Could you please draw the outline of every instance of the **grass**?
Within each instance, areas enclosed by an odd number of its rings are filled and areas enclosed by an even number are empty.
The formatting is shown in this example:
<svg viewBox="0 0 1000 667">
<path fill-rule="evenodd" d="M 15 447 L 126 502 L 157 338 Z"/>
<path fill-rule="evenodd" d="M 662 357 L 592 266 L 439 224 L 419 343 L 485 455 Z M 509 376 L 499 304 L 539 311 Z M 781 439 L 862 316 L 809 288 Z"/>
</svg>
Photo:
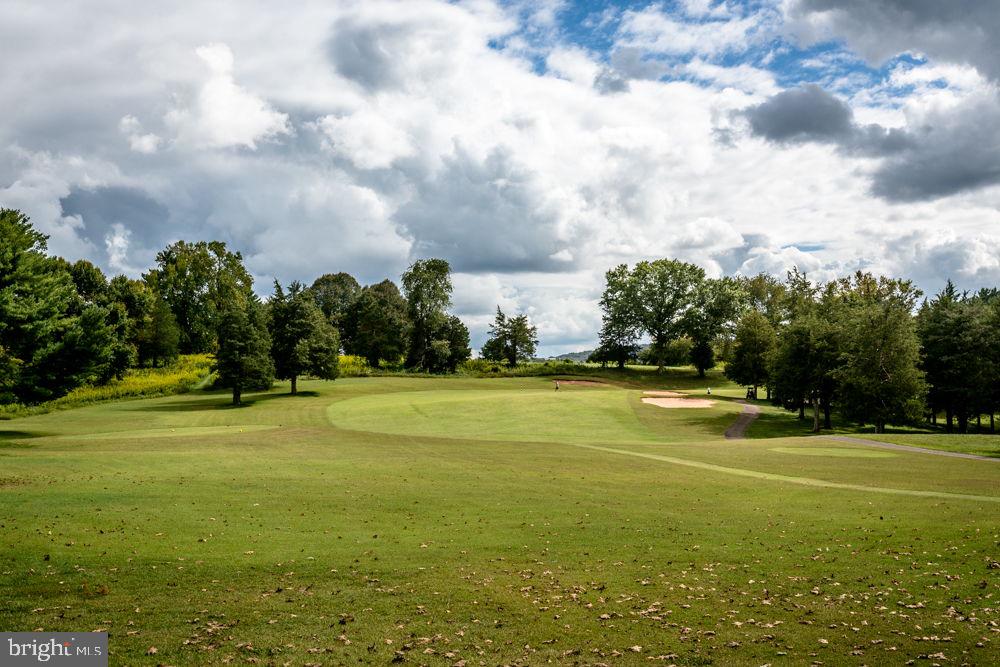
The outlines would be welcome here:
<svg viewBox="0 0 1000 667">
<path fill-rule="evenodd" d="M 274 392 L 251 395 L 245 408 L 229 408 L 226 394 L 200 391 L 148 400 L 108 403 L 10 421 L 0 438 L 0 629 L 108 630 L 113 664 L 419 664 L 789 664 L 997 664 L 1000 660 L 997 556 L 1000 464 L 884 450 L 799 436 L 795 415 L 773 409 L 751 427 L 748 440 L 726 441 L 720 436 L 741 407 L 712 385 L 719 402 L 711 409 L 668 410 L 640 403 L 643 387 L 670 388 L 672 373 L 654 380 L 595 374 L 620 386 L 554 388 L 550 379 L 526 377 L 505 379 L 380 377 L 300 382 L 300 397 Z"/>
<path fill-rule="evenodd" d="M 930 449 L 965 453 L 996 458 L 1000 458 L 1000 436 L 985 434 L 910 433 L 894 433 L 882 435 L 864 435 L 865 438 L 886 442 Z"/>
</svg>

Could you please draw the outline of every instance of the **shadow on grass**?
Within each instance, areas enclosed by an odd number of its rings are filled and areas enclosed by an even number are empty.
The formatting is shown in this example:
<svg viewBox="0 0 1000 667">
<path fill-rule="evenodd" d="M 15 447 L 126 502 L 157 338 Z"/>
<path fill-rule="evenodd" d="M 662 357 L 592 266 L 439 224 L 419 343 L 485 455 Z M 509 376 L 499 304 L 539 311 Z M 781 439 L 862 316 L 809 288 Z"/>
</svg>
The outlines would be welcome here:
<svg viewBox="0 0 1000 667">
<path fill-rule="evenodd" d="M 221 390 L 208 392 L 199 398 L 169 402 L 164 404 L 139 406 L 135 409 L 142 411 L 167 412 L 181 412 L 223 410 L 248 408 L 256 404 L 273 400 L 284 399 L 310 398 L 319 396 L 319 392 L 311 391 L 300 391 L 294 395 L 287 392 L 275 392 L 244 394 L 241 405 L 233 405 L 230 392 Z"/>
<path fill-rule="evenodd" d="M 14 430 L 0 430 L 0 449 L 20 449 L 34 447 L 34 445 L 22 441 L 34 438 L 43 437 L 48 435 L 44 433 Z"/>
</svg>

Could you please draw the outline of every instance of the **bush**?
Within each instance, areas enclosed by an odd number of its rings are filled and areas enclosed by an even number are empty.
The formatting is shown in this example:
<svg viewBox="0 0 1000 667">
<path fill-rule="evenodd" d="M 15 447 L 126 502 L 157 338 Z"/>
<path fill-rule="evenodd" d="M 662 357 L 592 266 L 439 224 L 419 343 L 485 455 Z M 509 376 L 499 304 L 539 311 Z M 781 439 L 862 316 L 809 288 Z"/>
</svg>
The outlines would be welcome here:
<svg viewBox="0 0 1000 667">
<path fill-rule="evenodd" d="M 212 357 L 206 354 L 180 356 L 173 364 L 161 368 L 131 369 L 121 380 L 112 380 L 106 384 L 80 387 L 57 399 L 33 406 L 14 404 L 0 406 L 0 419 L 8 419 L 81 406 L 101 402 L 137 398 L 143 398 L 183 393 L 206 381 L 210 373 Z"/>
<path fill-rule="evenodd" d="M 373 370 L 365 358 L 361 356 L 353 355 L 341 355 L 339 358 L 339 371 L 340 377 L 367 377 L 373 375 Z"/>
</svg>

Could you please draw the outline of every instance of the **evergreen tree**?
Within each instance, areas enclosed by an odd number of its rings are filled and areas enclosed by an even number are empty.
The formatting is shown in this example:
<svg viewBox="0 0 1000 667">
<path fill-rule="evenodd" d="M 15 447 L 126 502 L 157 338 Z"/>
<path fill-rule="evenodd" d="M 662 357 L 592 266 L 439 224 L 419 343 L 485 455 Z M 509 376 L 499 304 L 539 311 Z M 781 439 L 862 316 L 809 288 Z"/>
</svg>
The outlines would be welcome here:
<svg viewBox="0 0 1000 667">
<path fill-rule="evenodd" d="M 695 288 L 690 307 L 685 313 L 683 319 L 683 328 L 692 341 L 691 360 L 700 377 L 704 377 L 707 370 L 714 367 L 716 362 L 713 342 L 720 337 L 727 339 L 731 338 L 733 327 L 746 301 L 746 296 L 739 281 L 727 278 L 716 280 L 706 280 L 699 283 Z"/>
<path fill-rule="evenodd" d="M 297 376 L 308 374 L 318 378 L 331 380 L 337 378 L 339 367 L 339 340 L 336 328 L 326 319 L 316 303 L 315 297 L 298 282 L 293 282 L 286 293 L 276 279 L 274 286 L 274 294 L 269 304 L 271 351 L 276 378 L 290 380 L 292 394 L 297 394 Z"/>
<path fill-rule="evenodd" d="M 484 358 L 493 361 L 502 361 L 512 368 L 521 360 L 527 360 L 534 356 L 538 344 L 537 333 L 537 328 L 531 324 L 526 314 L 518 315 L 512 318 L 507 318 L 498 305 L 496 317 L 490 328 L 490 337 L 483 346 L 481 353 Z"/>
<path fill-rule="evenodd" d="M 220 300 L 217 316 L 217 340 L 218 346 L 214 368 L 217 375 L 216 385 L 232 389 L 232 405 L 242 405 L 242 393 L 251 390 L 262 390 L 270 387 L 274 378 L 274 367 L 270 352 L 270 338 L 268 332 L 265 308 L 251 291 L 239 292 L 232 290 L 227 297 Z"/>
<path fill-rule="evenodd" d="M 27 404 L 54 399 L 85 383 L 97 382 L 114 374 L 115 362 L 114 333 L 106 322 L 108 312 L 100 306 L 86 303 L 78 294 L 65 262 L 46 256 L 47 237 L 35 230 L 26 216 L 16 210 L 0 209 L 0 348 L 3 352 L 2 369 L 7 375 L 0 383 L 10 398 Z"/>
<path fill-rule="evenodd" d="M 137 346 L 140 363 L 149 364 L 153 366 L 164 365 L 171 362 L 177 358 L 180 333 L 174 315 L 165 301 L 157 296 L 148 315 L 140 325 L 137 338 Z"/>
</svg>

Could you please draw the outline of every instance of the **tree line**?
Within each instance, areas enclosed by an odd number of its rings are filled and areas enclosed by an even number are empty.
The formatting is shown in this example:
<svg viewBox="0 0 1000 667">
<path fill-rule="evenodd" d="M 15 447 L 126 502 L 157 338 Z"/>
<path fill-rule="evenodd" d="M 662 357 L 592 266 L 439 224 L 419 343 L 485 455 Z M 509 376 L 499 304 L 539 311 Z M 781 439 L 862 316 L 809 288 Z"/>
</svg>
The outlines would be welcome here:
<svg viewBox="0 0 1000 667">
<path fill-rule="evenodd" d="M 764 388 L 768 400 L 812 419 L 814 431 L 831 428 L 834 414 L 853 422 L 872 425 L 880 433 L 888 425 L 943 420 L 947 430 L 968 431 L 970 421 L 988 415 L 990 432 L 995 432 L 994 414 L 1000 409 L 1000 290 L 984 289 L 974 293 L 959 292 L 950 281 L 940 294 L 926 300 L 911 281 L 874 276 L 866 272 L 824 283 L 814 283 L 796 269 L 783 282 L 765 273 L 752 277 L 708 279 L 699 267 L 676 260 L 665 259 L 609 269 L 601 302 L 603 316 L 600 343 L 592 359 L 621 366 L 640 359 L 657 365 L 691 363 L 701 375 L 719 360 L 725 361 L 724 375 L 747 388 L 747 398 L 758 398 L 758 388 Z M 651 341 L 644 351 L 638 345 L 641 336 Z"/>
<path fill-rule="evenodd" d="M 450 313 L 452 288 L 450 266 L 442 259 L 417 260 L 402 274 L 402 291 L 390 280 L 363 287 L 347 273 L 321 275 L 309 288 L 295 281 L 286 288 L 275 280 L 273 293 L 266 302 L 257 297 L 241 254 L 229 250 L 223 242 L 175 242 L 157 254 L 156 266 L 136 280 L 121 275 L 108 279 L 100 269 L 84 259 L 73 263 L 47 254 L 47 237 L 34 229 L 26 215 L 16 210 L 0 209 L 0 402 L 30 404 L 55 399 L 84 384 L 102 384 L 123 376 L 130 367 L 167 365 L 180 354 L 214 353 L 215 386 L 232 389 L 233 403 L 240 404 L 243 391 L 269 388 L 275 379 L 289 380 L 295 394 L 299 375 L 331 379 L 337 377 L 340 350 L 363 357 L 371 364 L 435 373 L 452 371 L 471 355 L 468 328 Z"/>
</svg>

